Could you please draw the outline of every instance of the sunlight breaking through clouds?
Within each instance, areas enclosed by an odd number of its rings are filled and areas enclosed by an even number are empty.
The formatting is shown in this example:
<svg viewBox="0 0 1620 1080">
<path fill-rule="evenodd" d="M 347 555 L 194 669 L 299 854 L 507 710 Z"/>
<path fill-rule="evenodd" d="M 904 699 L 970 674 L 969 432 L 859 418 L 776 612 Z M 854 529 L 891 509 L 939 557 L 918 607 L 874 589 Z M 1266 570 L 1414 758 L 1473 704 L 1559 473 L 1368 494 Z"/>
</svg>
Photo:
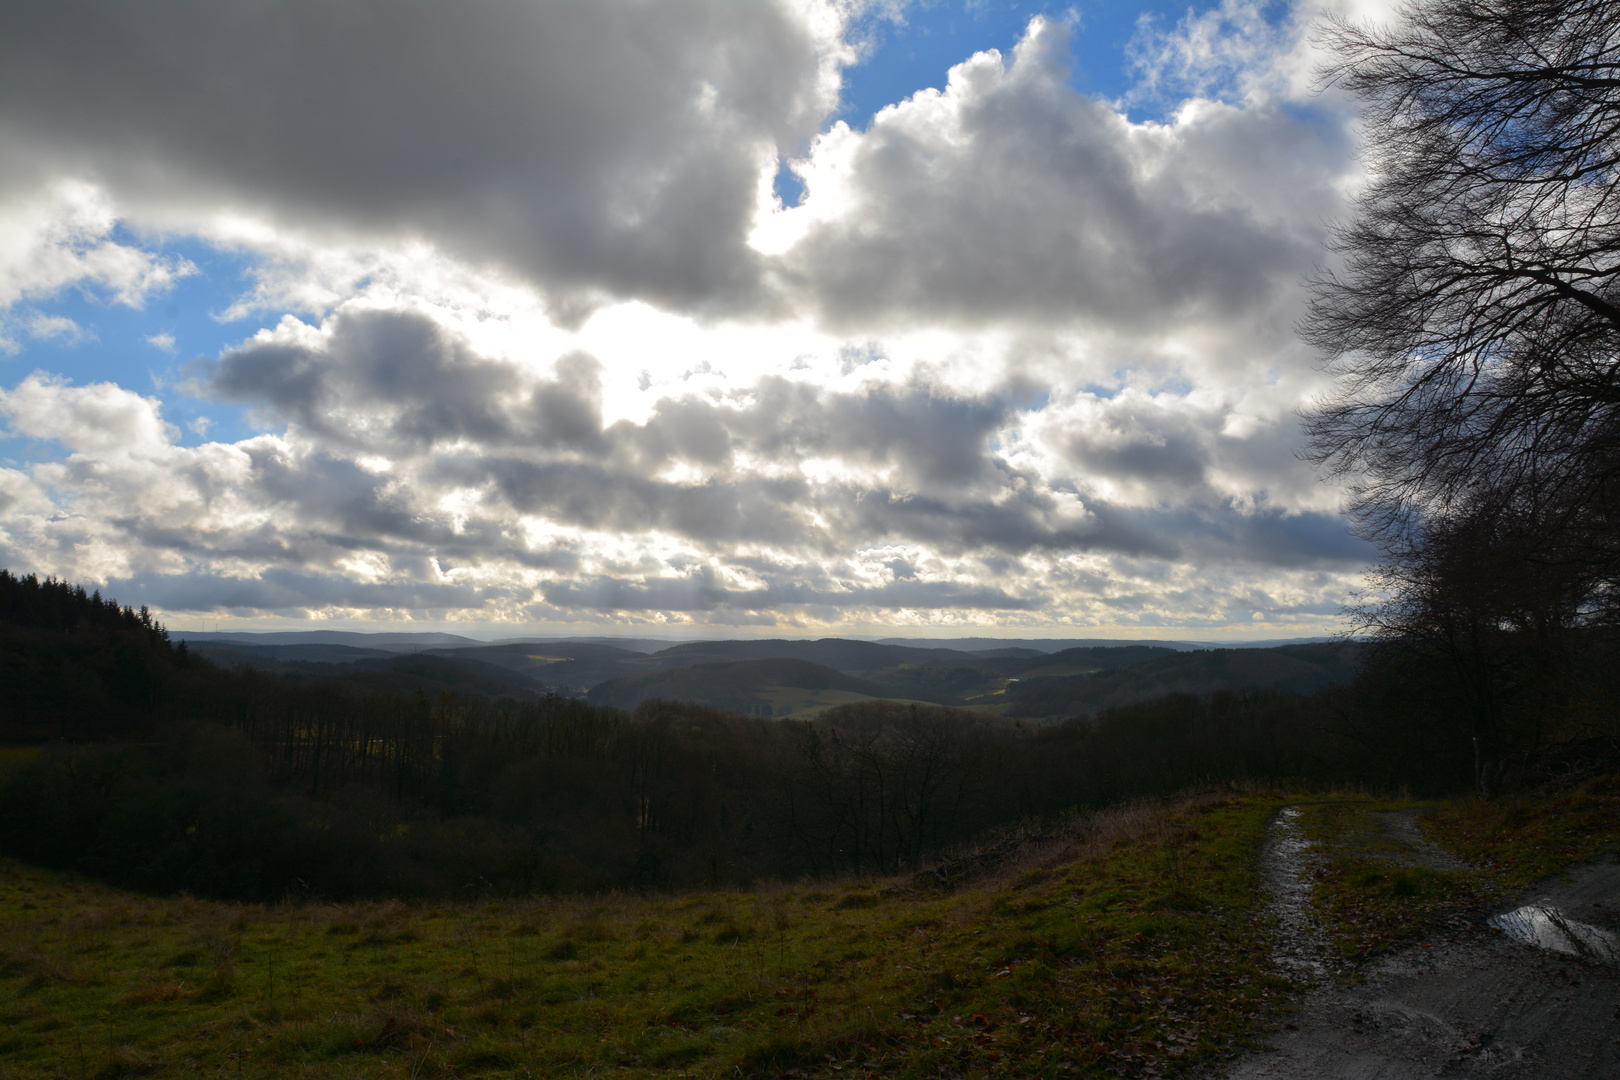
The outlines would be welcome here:
<svg viewBox="0 0 1620 1080">
<path fill-rule="evenodd" d="M 0 564 L 106 584 L 179 620 L 206 612 L 250 619 L 511 623 L 522 628 L 703 625 L 842 632 L 895 627 L 1322 633 L 1368 557 L 1337 515 L 1338 497 L 1295 458 L 1297 411 L 1323 384 L 1292 330 L 1324 230 L 1353 182 L 1352 138 L 1342 105 L 1300 89 L 1310 10 L 1258 25 L 1233 5 L 1138 43 L 1157 66 L 1143 93 L 1190 93 L 1159 123 L 1071 88 L 1075 30 L 1038 16 L 1014 50 L 963 56 L 944 86 L 889 104 L 863 129 L 829 122 L 852 51 L 845 8 L 817 5 L 547 6 L 389 9 L 386 46 L 338 9 L 286 8 L 283 42 L 226 79 L 187 57 L 237 49 L 260 31 L 261 8 L 197 8 L 178 37 L 158 13 L 65 4 L 0 15 L 0 154 L 20 164 L 0 186 L 0 336 L 12 356 L 0 389 Z M 232 253 L 244 266 L 200 316 L 171 309 L 131 336 L 121 364 L 75 371 L 71 346 L 115 306 L 158 310 L 204 249 Z M 256 435 L 206 442 L 216 420 L 173 418 L 181 406 L 244 417 Z M 177 319 L 207 319 L 231 344 L 197 353 Z M 784 154 L 806 194 L 784 207 L 771 187 Z M 279 84 L 278 64 L 320 70 L 297 92 Z M 89 317 L 52 304 L 85 296 Z"/>
</svg>

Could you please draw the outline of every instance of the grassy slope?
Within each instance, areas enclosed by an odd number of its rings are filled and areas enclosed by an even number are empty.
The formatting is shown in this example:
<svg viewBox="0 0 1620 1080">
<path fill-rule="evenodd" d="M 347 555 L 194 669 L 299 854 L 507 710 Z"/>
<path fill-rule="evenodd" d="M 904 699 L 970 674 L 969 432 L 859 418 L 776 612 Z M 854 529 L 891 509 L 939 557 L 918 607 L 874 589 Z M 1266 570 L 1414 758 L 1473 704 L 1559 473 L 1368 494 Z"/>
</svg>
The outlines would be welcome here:
<svg viewBox="0 0 1620 1080">
<path fill-rule="evenodd" d="M 432 909 L 395 904 L 266 908 L 140 897 L 12 864 L 0 864 L 0 1076 L 201 1075 L 421 1076 L 426 1075 L 777 1075 L 790 1068 L 814 1075 L 980 1073 L 1051 1076 L 1177 1074 L 1250 1038 L 1285 999 L 1286 985 L 1265 971 L 1265 927 L 1253 859 L 1277 799 L 1235 798 L 1126 809 L 1086 819 L 994 880 L 951 893 L 908 892 L 905 879 L 769 888 L 749 893 L 492 902 Z"/>
<path fill-rule="evenodd" d="M 1472 798 L 1433 805 L 1425 823 L 1430 835 L 1465 859 L 1484 866 L 1504 888 L 1516 891 L 1536 880 L 1603 855 L 1620 857 L 1620 776 L 1605 775 L 1540 793 L 1515 796 L 1487 803 Z"/>
<path fill-rule="evenodd" d="M 1620 848 L 1620 779 L 1608 776 L 1572 788 L 1483 805 L 1470 800 L 1422 804 L 1346 796 L 1208 798 L 1104 812 L 1031 845 L 997 877 L 948 894 L 921 891 L 917 879 L 852 881 L 683 896 L 499 901 L 434 908 L 389 905 L 256 907 L 143 897 L 0 861 L 0 1077 L 151 1075 L 333 1076 L 530 1075 L 939 1075 L 1177 1075 L 1246 1043 L 1288 1006 L 1288 985 L 1267 972 L 1268 931 L 1255 863 L 1266 824 L 1280 804 L 1301 804 L 1319 863 L 1314 897 L 1330 937 L 1351 962 L 1478 914 L 1530 880 Z M 1386 857 L 1399 850 L 1377 815 L 1415 810 L 1428 837 L 1478 865 L 1451 871 L 1397 866 Z"/>
<path fill-rule="evenodd" d="M 19 767 L 37 758 L 40 752 L 40 746 L 0 746 L 0 776 L 14 767 Z"/>
</svg>

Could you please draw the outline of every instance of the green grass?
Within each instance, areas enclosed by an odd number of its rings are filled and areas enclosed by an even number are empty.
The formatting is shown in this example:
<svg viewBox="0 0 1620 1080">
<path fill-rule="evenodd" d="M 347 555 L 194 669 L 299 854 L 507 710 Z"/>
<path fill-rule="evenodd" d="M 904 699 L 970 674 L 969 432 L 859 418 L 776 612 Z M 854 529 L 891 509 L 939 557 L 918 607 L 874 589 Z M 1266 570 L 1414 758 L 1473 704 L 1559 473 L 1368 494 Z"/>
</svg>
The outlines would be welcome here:
<svg viewBox="0 0 1620 1080">
<path fill-rule="evenodd" d="M 1610 777 L 1567 792 L 1498 803 L 1404 803 L 1343 796 L 1211 796 L 1127 807 L 1088 817 L 1025 847 L 986 878 L 955 892 L 926 892 L 925 877 L 835 881 L 686 895 L 502 900 L 426 907 L 387 903 L 263 907 L 136 895 L 60 874 L 0 861 L 0 1077 L 222 1076 L 401 1077 L 452 1076 L 1174 1076 L 1211 1065 L 1252 1041 L 1290 1007 L 1292 988 L 1269 968 L 1270 929 L 1258 876 L 1258 850 L 1277 807 L 1298 803 L 1320 860 L 1314 897 L 1328 934 L 1345 957 L 1356 961 L 1411 940 L 1526 879 L 1614 848 L 1620 836 L 1620 786 Z M 1404 865 L 1377 812 L 1420 809 L 1428 836 L 1485 867 L 1448 872 Z"/>
<path fill-rule="evenodd" d="M 1429 835 L 1464 858 L 1487 868 L 1501 888 L 1514 890 L 1605 854 L 1620 855 L 1620 776 L 1600 775 L 1580 783 L 1488 801 L 1470 798 L 1438 804 L 1424 817 Z"/>
<path fill-rule="evenodd" d="M 1411 864 L 1407 848 L 1386 830 L 1377 816 L 1380 811 L 1421 811 L 1434 805 L 1350 796 L 1303 803 L 1301 823 L 1315 845 L 1314 854 L 1318 862 L 1313 881 L 1313 900 L 1330 941 L 1344 960 L 1361 961 L 1465 918 L 1495 889 L 1488 876 L 1473 868 L 1446 870 Z"/>
<path fill-rule="evenodd" d="M 1190 800 L 1099 814 L 1002 868 L 999 877 L 953 893 L 916 892 L 908 879 L 852 880 L 714 894 L 513 900 L 428 908 L 393 903 L 263 907 L 144 897 L 12 863 L 0 864 L 0 1077 L 157 1076 L 590 1076 L 883 1075 L 1177 1075 L 1246 1044 L 1286 1002 L 1289 986 L 1266 969 L 1268 929 L 1257 887 L 1255 855 L 1278 800 L 1258 797 Z"/>
<path fill-rule="evenodd" d="M 41 748 L 36 746 L 16 747 L 0 746 L 0 776 L 4 776 L 8 772 L 32 761 L 40 754 Z"/>
</svg>

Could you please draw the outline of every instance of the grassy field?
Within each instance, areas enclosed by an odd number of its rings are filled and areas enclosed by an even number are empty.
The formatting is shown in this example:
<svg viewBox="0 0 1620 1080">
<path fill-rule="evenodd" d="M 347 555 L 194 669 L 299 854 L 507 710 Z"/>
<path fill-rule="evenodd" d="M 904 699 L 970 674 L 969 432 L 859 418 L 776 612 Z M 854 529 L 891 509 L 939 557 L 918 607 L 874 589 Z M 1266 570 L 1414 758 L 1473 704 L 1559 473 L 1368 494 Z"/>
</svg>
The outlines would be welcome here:
<svg viewBox="0 0 1620 1080">
<path fill-rule="evenodd" d="M 1425 823 L 1430 835 L 1463 858 L 1484 867 L 1503 887 L 1519 889 L 1535 880 L 1605 854 L 1620 855 L 1620 775 L 1602 775 L 1538 794 L 1513 796 L 1489 802 L 1470 798 L 1435 804 L 1426 815 Z"/>
<path fill-rule="evenodd" d="M 879 698 L 853 691 L 836 689 L 812 689 L 778 686 L 767 686 L 762 689 L 769 700 L 772 717 L 795 719 L 812 719 L 828 709 L 841 705 L 872 701 L 881 701 L 933 709 L 940 708 L 936 704 L 913 699 L 895 698 Z"/>
<path fill-rule="evenodd" d="M 40 752 L 40 748 L 36 746 L 16 747 L 0 746 L 0 775 L 4 775 L 8 771 L 27 763 L 37 758 Z"/>
<path fill-rule="evenodd" d="M 261 907 L 142 897 L 10 863 L 0 867 L 0 1077 L 151 1075 L 327 1076 L 938 1075 L 1173 1075 L 1243 1044 L 1286 999 L 1287 985 L 1266 971 L 1266 932 L 1253 859 L 1277 799 L 1211 798 L 1126 809 L 1078 820 L 1060 834 L 1022 845 L 992 878 L 946 893 L 915 879 L 850 881 L 698 896 L 509 900 L 430 908 L 391 904 Z"/>
<path fill-rule="evenodd" d="M 1268 967 L 1269 930 L 1256 862 L 1267 824 L 1280 805 L 1302 804 L 1323 863 L 1316 896 L 1330 934 L 1348 958 L 1365 958 L 1515 885 L 1527 865 L 1553 870 L 1613 846 L 1620 837 L 1620 785 L 1608 779 L 1562 795 L 1502 805 L 1388 803 L 1348 796 L 1208 796 L 1104 811 L 1036 836 L 1006 835 L 923 874 L 704 894 L 491 900 L 443 906 L 294 904 L 266 907 L 140 896 L 10 862 L 0 862 L 0 1077 L 225 1076 L 396 1077 L 453 1076 L 1177 1076 L 1248 1045 L 1288 1009 L 1292 988 Z M 1377 813 L 1417 812 L 1429 837 L 1484 864 L 1468 871 L 1391 870 Z"/>
</svg>

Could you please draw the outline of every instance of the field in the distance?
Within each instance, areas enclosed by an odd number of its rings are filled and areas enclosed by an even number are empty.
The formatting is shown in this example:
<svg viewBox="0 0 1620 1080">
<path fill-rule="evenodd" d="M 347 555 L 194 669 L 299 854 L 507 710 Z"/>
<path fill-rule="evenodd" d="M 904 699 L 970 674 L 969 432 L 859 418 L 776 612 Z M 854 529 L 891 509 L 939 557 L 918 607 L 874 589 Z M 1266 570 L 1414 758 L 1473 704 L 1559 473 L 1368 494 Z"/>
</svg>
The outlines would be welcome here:
<svg viewBox="0 0 1620 1080">
<path fill-rule="evenodd" d="M 951 891 L 911 877 L 665 897 L 501 900 L 432 907 L 397 904 L 252 906 L 144 897 L 10 863 L 0 864 L 0 1076 L 193 1075 L 251 1076 L 602 1075 L 779 1075 L 785 1072 L 930 1076 L 949 1071 L 1060 1075 L 1171 1073 L 1228 1051 L 1284 999 L 1285 985 L 1266 971 L 1266 935 L 1252 859 L 1276 799 L 1209 798 L 1105 812 L 1038 841 L 1004 845 L 1020 853 L 978 882 Z"/>
<path fill-rule="evenodd" d="M 811 719 L 832 708 L 842 705 L 873 701 L 881 701 L 933 709 L 939 707 L 932 703 L 902 698 L 878 698 L 850 691 L 834 689 L 802 689 L 794 687 L 767 686 L 763 689 L 770 702 L 770 716 L 791 719 Z"/>
</svg>

